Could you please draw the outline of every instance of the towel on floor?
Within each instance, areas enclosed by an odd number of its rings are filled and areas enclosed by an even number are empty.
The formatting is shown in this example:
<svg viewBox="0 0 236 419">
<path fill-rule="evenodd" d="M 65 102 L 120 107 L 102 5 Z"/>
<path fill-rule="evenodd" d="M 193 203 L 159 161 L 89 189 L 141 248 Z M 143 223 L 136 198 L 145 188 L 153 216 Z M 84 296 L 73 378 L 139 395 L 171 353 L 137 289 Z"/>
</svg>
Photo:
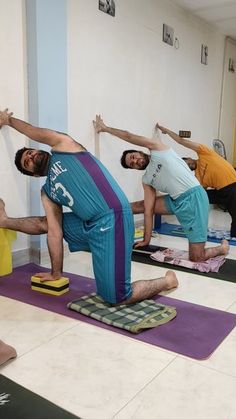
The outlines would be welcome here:
<svg viewBox="0 0 236 419">
<path fill-rule="evenodd" d="M 146 300 L 130 305 L 125 305 L 113 306 L 103 301 L 101 297 L 94 293 L 87 296 L 84 296 L 77 300 L 70 302 L 67 306 L 69 309 L 77 311 L 85 315 L 110 325 L 127 330 L 133 333 L 138 333 L 145 329 L 153 328 L 162 324 L 166 323 L 176 317 L 177 313 L 175 308 L 161 304 L 157 304 L 154 300 Z"/>
<path fill-rule="evenodd" d="M 186 251 L 170 248 L 166 248 L 168 249 L 160 250 L 150 255 L 151 258 L 159 262 L 163 262 L 168 263 L 174 265 L 179 265 L 188 268 L 197 270 L 201 272 L 218 272 L 220 267 L 222 266 L 225 261 L 225 256 L 219 256 L 200 262 L 194 262 L 189 260 L 189 253 Z"/>
</svg>

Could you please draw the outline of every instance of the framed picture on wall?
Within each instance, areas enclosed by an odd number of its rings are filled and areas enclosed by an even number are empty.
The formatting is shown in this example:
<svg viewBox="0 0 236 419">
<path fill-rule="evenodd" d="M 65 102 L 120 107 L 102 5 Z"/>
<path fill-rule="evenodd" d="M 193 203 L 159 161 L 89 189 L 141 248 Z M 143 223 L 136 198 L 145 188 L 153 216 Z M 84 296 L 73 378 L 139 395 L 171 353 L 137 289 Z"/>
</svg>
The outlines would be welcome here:
<svg viewBox="0 0 236 419">
<path fill-rule="evenodd" d="M 168 45 L 173 46 L 174 42 L 174 29 L 166 24 L 163 24 L 163 42 L 167 43 Z"/>
<path fill-rule="evenodd" d="M 113 0 L 99 0 L 99 10 L 110 15 L 114 17 L 115 15 L 115 1 Z"/>
<path fill-rule="evenodd" d="M 235 71 L 235 61 L 231 58 L 229 58 L 229 62 L 228 71 L 234 73 Z"/>
<path fill-rule="evenodd" d="M 201 63 L 205 65 L 209 64 L 208 63 L 208 46 L 203 44 L 202 43 L 201 50 Z"/>
</svg>

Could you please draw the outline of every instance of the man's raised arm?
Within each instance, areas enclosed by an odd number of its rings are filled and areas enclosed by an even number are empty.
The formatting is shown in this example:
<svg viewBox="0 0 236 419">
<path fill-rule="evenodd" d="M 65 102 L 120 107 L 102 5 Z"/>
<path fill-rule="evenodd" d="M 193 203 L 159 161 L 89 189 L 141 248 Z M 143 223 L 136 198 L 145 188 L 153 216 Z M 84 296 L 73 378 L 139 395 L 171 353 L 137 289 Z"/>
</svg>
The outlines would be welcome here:
<svg viewBox="0 0 236 419">
<path fill-rule="evenodd" d="M 121 139 L 132 144 L 139 145 L 137 146 L 145 147 L 151 150 L 154 149 L 159 149 L 166 148 L 166 146 L 158 139 L 147 138 L 143 136 L 136 135 L 124 130 L 122 130 L 115 128 L 109 127 L 105 124 L 100 115 L 96 115 L 96 119 L 93 123 L 96 132 L 98 133 L 103 132 L 108 133 Z"/>
<path fill-rule="evenodd" d="M 5 125 L 8 125 L 29 138 L 37 142 L 49 145 L 51 147 L 59 145 L 64 139 L 69 137 L 66 135 L 49 129 L 36 127 L 22 120 L 12 117 L 13 113 L 8 111 L 8 109 L 3 110 L 5 111 L 0 111 L 0 128 Z"/>
<path fill-rule="evenodd" d="M 160 125 L 158 124 L 160 123 L 156 123 L 156 129 L 160 129 L 163 134 L 167 134 L 175 141 L 183 146 L 198 152 L 198 151 L 200 144 L 186 139 L 181 137 L 176 133 Z"/>
</svg>

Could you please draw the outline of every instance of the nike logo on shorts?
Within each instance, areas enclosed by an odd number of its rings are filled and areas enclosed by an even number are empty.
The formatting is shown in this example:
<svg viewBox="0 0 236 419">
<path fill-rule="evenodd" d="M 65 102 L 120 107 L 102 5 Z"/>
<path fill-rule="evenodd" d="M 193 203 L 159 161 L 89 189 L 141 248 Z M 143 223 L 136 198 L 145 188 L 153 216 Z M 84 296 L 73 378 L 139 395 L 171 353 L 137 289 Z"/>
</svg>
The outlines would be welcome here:
<svg viewBox="0 0 236 419">
<path fill-rule="evenodd" d="M 111 228 L 110 226 L 105 228 L 101 227 L 100 230 L 102 232 L 103 232 Z"/>
</svg>

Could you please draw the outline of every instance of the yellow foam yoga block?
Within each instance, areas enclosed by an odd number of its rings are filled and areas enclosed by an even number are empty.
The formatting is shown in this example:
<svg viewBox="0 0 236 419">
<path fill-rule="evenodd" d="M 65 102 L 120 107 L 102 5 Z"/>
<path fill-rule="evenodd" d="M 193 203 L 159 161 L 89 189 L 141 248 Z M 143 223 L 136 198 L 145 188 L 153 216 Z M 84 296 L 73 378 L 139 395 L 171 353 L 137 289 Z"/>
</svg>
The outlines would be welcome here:
<svg viewBox="0 0 236 419">
<path fill-rule="evenodd" d="M 144 230 L 142 229 L 135 228 L 135 233 L 134 238 L 137 239 L 143 238 L 144 234 Z"/>
<path fill-rule="evenodd" d="M 32 276 L 31 279 L 31 288 L 32 290 L 48 294 L 55 295 L 61 295 L 69 291 L 69 279 L 65 277 L 61 277 L 60 279 L 52 281 L 48 281 L 40 282 L 40 278 L 36 276 Z"/>
<path fill-rule="evenodd" d="M 16 239 L 17 236 L 15 231 L 13 231 L 5 229 L 0 228 L 0 276 L 9 275 L 12 271 L 12 259 L 11 246 L 11 242 Z"/>
</svg>

